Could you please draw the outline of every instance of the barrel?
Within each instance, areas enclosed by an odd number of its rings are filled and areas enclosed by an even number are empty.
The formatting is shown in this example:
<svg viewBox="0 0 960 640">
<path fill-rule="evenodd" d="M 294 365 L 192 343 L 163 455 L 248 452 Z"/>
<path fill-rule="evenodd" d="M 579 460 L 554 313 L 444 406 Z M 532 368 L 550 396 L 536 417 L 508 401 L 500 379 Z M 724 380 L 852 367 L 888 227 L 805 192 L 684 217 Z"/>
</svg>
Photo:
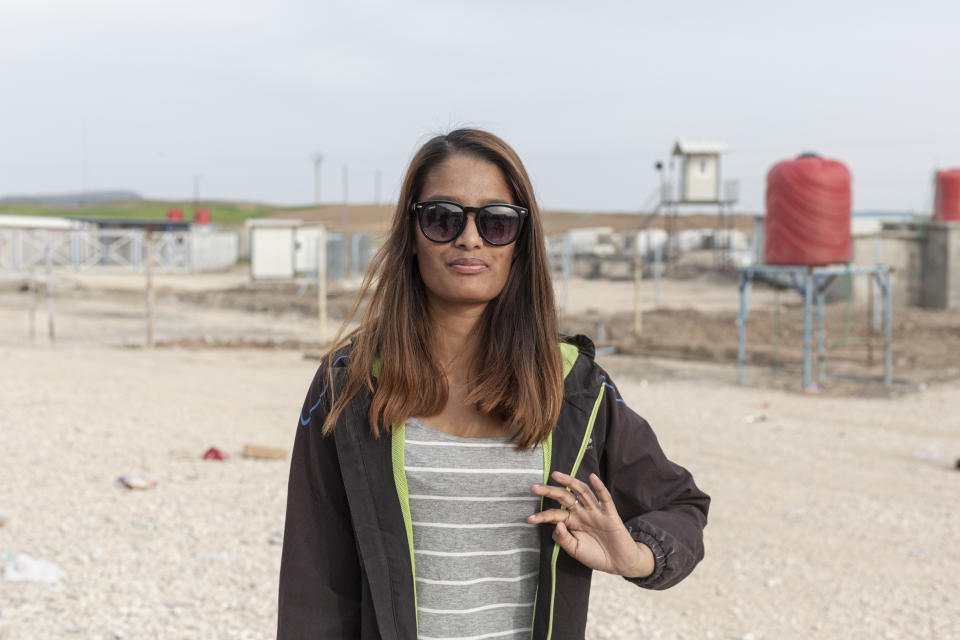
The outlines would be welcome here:
<svg viewBox="0 0 960 640">
<path fill-rule="evenodd" d="M 849 262 L 851 257 L 851 174 L 842 162 L 823 158 L 813 154 L 804 154 L 794 159 L 779 162 L 770 169 L 767 178 L 764 258 L 767 264 L 815 266 Z"/>
</svg>

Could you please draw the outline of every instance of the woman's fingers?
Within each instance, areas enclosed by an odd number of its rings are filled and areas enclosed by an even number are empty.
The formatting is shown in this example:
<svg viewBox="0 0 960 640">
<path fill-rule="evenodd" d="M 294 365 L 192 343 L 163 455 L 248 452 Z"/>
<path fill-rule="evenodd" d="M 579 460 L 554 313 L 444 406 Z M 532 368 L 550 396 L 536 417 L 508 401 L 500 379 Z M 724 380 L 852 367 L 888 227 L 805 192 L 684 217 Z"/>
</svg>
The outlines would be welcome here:
<svg viewBox="0 0 960 640">
<path fill-rule="evenodd" d="M 574 477 L 557 471 L 553 471 L 552 477 L 580 497 L 580 506 L 588 508 L 598 506 L 599 502 L 591 489 L 587 484 Z"/>
<path fill-rule="evenodd" d="M 615 504 L 611 495 L 598 475 L 592 473 L 589 478 L 600 504 L 604 508 L 615 508 Z"/>
<path fill-rule="evenodd" d="M 528 517 L 528 522 L 535 524 L 544 524 L 551 523 L 556 524 L 565 522 L 572 517 L 572 512 L 568 510 L 556 509 L 551 509 L 544 511 L 538 512 Z"/>
<path fill-rule="evenodd" d="M 530 490 L 536 494 L 552 499 L 569 509 L 577 503 L 577 497 L 565 488 L 548 485 L 533 485 Z M 584 500 L 580 498 L 581 504 Z"/>
<path fill-rule="evenodd" d="M 593 488 L 574 477 L 558 472 L 554 472 L 551 477 L 564 486 L 542 485 L 532 485 L 531 492 L 552 499 L 561 505 L 563 509 L 550 509 L 531 516 L 528 521 L 534 523 L 560 523 L 565 522 L 575 513 L 582 509 L 588 510 L 599 507 L 601 513 L 612 513 L 607 507 L 613 507 L 615 513 L 612 497 L 599 477 L 595 474 L 591 474 L 589 479 Z"/>
<path fill-rule="evenodd" d="M 566 553 L 572 557 L 576 556 L 578 542 L 574 536 L 573 536 L 562 522 L 557 524 L 552 535 L 554 540 Z"/>
</svg>

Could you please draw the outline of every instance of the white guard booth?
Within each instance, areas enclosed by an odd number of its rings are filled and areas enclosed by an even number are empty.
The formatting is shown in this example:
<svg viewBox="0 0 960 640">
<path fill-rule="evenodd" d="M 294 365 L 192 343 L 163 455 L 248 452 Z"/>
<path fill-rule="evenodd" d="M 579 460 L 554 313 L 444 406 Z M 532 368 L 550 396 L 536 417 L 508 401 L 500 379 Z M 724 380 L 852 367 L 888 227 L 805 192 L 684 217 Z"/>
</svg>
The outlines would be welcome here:
<svg viewBox="0 0 960 640">
<path fill-rule="evenodd" d="M 684 203 L 718 203 L 721 199 L 720 188 L 720 154 L 727 151 L 728 147 L 725 142 L 718 140 L 682 138 L 675 142 L 673 155 L 680 158 L 681 165 L 680 174 L 681 178 L 679 200 Z"/>
</svg>

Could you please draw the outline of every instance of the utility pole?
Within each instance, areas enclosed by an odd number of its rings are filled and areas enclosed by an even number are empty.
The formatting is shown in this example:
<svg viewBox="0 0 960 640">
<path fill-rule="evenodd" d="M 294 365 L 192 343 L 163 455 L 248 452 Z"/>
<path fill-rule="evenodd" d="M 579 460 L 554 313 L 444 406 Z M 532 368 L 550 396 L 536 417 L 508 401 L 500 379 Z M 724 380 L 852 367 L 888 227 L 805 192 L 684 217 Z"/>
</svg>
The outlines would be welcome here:
<svg viewBox="0 0 960 640">
<path fill-rule="evenodd" d="M 86 122 L 84 122 L 82 127 L 81 142 L 81 153 L 82 157 L 81 161 L 82 165 L 81 172 L 81 206 L 87 206 L 88 176 L 88 163 L 87 140 L 87 133 Z"/>
<path fill-rule="evenodd" d="M 193 212 L 195 218 L 199 203 L 200 182 L 201 174 L 194 174 L 193 179 Z"/>
<path fill-rule="evenodd" d="M 322 185 L 321 178 L 321 166 L 324 159 L 323 155 L 318 152 L 313 155 L 314 173 L 314 196 L 315 204 L 319 205 L 321 201 L 322 190 L 321 185 Z"/>
</svg>

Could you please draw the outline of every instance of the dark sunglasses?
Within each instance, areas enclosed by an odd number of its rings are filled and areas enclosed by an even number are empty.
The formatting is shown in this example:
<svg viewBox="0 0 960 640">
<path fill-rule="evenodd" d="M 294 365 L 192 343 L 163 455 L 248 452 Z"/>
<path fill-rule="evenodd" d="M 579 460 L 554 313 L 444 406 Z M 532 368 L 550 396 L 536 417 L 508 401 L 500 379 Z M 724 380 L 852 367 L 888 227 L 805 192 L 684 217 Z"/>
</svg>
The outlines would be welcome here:
<svg viewBox="0 0 960 640">
<path fill-rule="evenodd" d="M 433 200 L 415 203 L 411 207 L 411 212 L 417 214 L 420 230 L 427 239 L 439 243 L 451 242 L 461 234 L 466 224 L 468 213 L 474 212 L 476 227 L 482 239 L 491 245 L 499 246 L 508 245 L 517 239 L 528 212 L 527 208 L 505 204 L 491 204 L 480 207 L 467 207 L 454 202 L 442 200 Z"/>
</svg>

